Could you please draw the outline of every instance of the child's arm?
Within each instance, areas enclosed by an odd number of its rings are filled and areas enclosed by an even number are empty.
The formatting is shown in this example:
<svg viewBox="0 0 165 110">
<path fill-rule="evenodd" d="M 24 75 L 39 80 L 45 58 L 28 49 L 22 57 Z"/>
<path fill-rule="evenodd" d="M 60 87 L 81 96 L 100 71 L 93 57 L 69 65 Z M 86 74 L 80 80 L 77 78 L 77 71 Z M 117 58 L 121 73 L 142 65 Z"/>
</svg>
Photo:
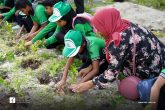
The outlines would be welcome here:
<svg viewBox="0 0 165 110">
<path fill-rule="evenodd" d="M 152 110 L 156 110 L 157 108 L 158 101 L 160 92 L 160 90 L 163 86 L 164 84 L 165 86 L 165 78 L 164 78 L 161 76 L 160 75 L 152 87 L 150 97 L 150 102 L 155 102 L 151 104 Z M 165 75 L 164 74 L 164 76 L 165 76 Z"/>
<path fill-rule="evenodd" d="M 2 15 L 4 18 L 2 19 L 6 20 L 10 19 L 11 16 L 15 14 L 16 10 L 16 8 L 14 6 L 10 11 L 2 14 Z"/>
<path fill-rule="evenodd" d="M 57 25 L 55 22 L 50 22 L 47 26 L 36 35 L 32 40 L 33 43 L 37 42 L 35 41 L 41 40 L 50 32 L 56 29 Z"/>
<path fill-rule="evenodd" d="M 38 24 L 35 22 L 33 22 L 33 26 L 31 30 L 28 34 L 23 37 L 24 39 L 25 37 L 25 40 L 29 41 L 29 40 L 33 39 L 32 38 L 31 34 L 35 32 L 38 28 Z"/>
<path fill-rule="evenodd" d="M 92 68 L 90 72 L 85 75 L 83 75 L 83 79 L 79 82 L 81 83 L 85 82 L 91 79 L 99 73 L 99 60 L 95 60 L 93 61 L 92 62 Z"/>
<path fill-rule="evenodd" d="M 69 68 L 70 68 L 70 66 L 74 61 L 74 57 L 70 57 L 72 58 L 69 58 L 65 66 L 63 75 L 61 81 L 60 81 L 54 86 L 60 89 L 66 82 Z"/>
<path fill-rule="evenodd" d="M 36 24 L 32 26 L 34 26 L 37 27 L 37 28 L 32 28 L 31 32 L 29 33 L 30 34 L 29 37 L 30 37 L 30 40 L 34 38 L 34 36 L 36 36 L 47 25 L 47 22 L 43 24 L 42 24 L 42 26 L 38 29 L 38 24 L 37 25 Z M 38 29 L 38 30 L 37 30 Z"/>
<path fill-rule="evenodd" d="M 61 27 L 57 25 L 56 29 L 53 35 L 44 41 L 45 46 L 46 45 L 49 45 L 54 43 L 57 42 L 56 35 L 61 31 Z"/>
</svg>

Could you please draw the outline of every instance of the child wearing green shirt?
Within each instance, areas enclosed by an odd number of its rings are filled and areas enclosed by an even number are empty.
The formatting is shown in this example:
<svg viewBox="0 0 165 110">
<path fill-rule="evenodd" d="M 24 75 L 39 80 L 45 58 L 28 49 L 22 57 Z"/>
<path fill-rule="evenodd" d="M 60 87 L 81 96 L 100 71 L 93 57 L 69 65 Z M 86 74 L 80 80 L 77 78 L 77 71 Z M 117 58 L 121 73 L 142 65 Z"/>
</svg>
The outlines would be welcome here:
<svg viewBox="0 0 165 110">
<path fill-rule="evenodd" d="M 5 20 L 12 21 L 13 18 L 14 20 L 14 14 L 16 11 L 14 7 L 15 0 L 2 0 L 1 3 L 1 7 L 0 5 L 1 9 L 0 9 L 2 14 L 0 14 L 0 18 L 2 19 L 3 18 Z"/>
<path fill-rule="evenodd" d="M 73 19 L 76 17 L 76 13 L 75 12 L 70 5 L 70 4 L 63 2 L 59 2 L 55 4 L 53 8 L 53 14 L 49 19 L 50 22 L 55 22 L 57 23 L 57 27 L 55 32 L 52 36 L 45 40 L 45 45 L 50 45 L 50 44 L 58 42 L 63 43 L 64 41 L 64 36 L 69 30 L 74 28 L 74 30 L 78 30 L 79 31 L 85 36 L 95 36 L 95 32 L 94 34 L 93 29 L 89 22 L 84 18 L 77 17 L 74 21 L 74 23 L 73 24 Z M 73 28 L 72 23 L 74 26 Z"/>
<path fill-rule="evenodd" d="M 0 10 L 2 13 L 7 12 L 12 8 L 14 7 L 14 4 L 15 0 L 1 0 L 0 3 Z"/>
<path fill-rule="evenodd" d="M 27 32 L 30 32 L 31 29 L 33 24 L 31 19 L 30 16 L 28 16 L 22 13 L 18 10 L 16 9 L 14 5 L 16 1 L 17 0 L 4 0 L 4 3 L 11 7 L 11 8 L 13 8 L 8 11 L 1 14 L 0 13 L 0 18 L 6 21 L 10 21 L 10 22 L 14 20 L 16 23 L 17 21 L 17 25 L 11 28 L 14 30 L 15 29 L 19 29 L 20 27 L 20 26 L 24 25 L 24 28 L 25 26 Z M 31 2 L 34 0 L 28 0 Z"/>
<path fill-rule="evenodd" d="M 103 51 L 103 50 L 105 46 L 105 42 L 103 39 L 92 36 L 88 37 L 86 37 L 79 31 L 72 30 L 68 31 L 64 38 L 64 40 L 65 46 L 63 50 L 63 54 L 64 56 L 69 58 L 65 66 L 65 67 L 62 79 L 56 85 L 56 86 L 59 90 L 65 83 L 67 78 L 68 71 L 71 65 L 76 57 L 82 60 L 83 62 L 82 66 L 78 69 L 78 77 L 81 79 L 77 82 L 80 83 L 82 83 L 87 81 L 91 79 L 95 76 L 103 72 L 107 69 L 108 64 L 105 59 L 105 55 Z"/>
<path fill-rule="evenodd" d="M 28 32 L 28 34 L 24 36 L 25 40 L 29 41 L 43 29 L 47 24 L 48 23 L 47 18 L 48 16 L 45 10 L 45 8 L 42 4 L 38 3 L 37 6 L 35 6 L 33 5 L 32 7 L 32 3 L 27 0 L 17 0 L 15 4 L 16 9 L 17 9 L 23 12 L 24 14 L 29 15 L 30 15 L 31 18 L 33 22 L 33 26 L 30 32 L 29 34 Z"/>
<path fill-rule="evenodd" d="M 9 0 L 3 0 L 3 4 L 1 5 L 9 4 L 9 8 L 10 7 L 12 8 L 10 10 L 6 12 L 2 12 L 2 14 L 0 14 L 0 19 L 4 18 L 2 19 L 4 20 L 8 20 L 12 18 L 16 12 L 17 11 L 14 5 L 16 1 L 17 0 L 12 0 L 12 2 Z M 34 0 L 29 0 L 31 2 Z"/>
<path fill-rule="evenodd" d="M 39 40 L 42 40 L 43 38 L 47 38 L 46 39 L 50 37 L 54 32 L 56 30 L 57 24 L 54 22 L 48 22 L 50 23 L 46 26 L 45 27 L 45 28 L 40 31 L 32 40 L 26 43 L 25 42 L 25 46 L 28 46 L 34 43 Z M 57 0 L 58 1 L 52 0 L 46 0 L 42 2 L 42 3 L 45 8 L 48 15 L 49 16 L 51 16 L 53 13 L 53 5 L 57 2 L 59 1 Z M 48 47 L 47 45 L 47 48 L 49 48 L 53 47 L 51 45 Z"/>
</svg>

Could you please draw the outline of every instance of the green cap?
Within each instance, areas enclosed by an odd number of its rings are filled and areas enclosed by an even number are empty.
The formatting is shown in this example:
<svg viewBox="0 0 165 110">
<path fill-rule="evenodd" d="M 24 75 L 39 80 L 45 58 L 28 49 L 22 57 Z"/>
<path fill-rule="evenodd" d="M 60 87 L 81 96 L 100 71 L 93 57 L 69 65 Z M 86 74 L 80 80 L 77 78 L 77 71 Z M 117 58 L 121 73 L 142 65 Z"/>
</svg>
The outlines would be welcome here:
<svg viewBox="0 0 165 110">
<path fill-rule="evenodd" d="M 63 2 L 59 2 L 54 5 L 53 14 L 49 17 L 49 21 L 51 22 L 55 22 L 59 20 L 71 10 L 71 8 L 70 4 Z"/>
<path fill-rule="evenodd" d="M 82 44 L 82 35 L 79 31 L 71 30 L 69 31 L 68 31 L 66 35 L 64 37 L 65 46 L 63 50 L 63 55 L 66 57 L 74 57 L 79 51 Z"/>
</svg>

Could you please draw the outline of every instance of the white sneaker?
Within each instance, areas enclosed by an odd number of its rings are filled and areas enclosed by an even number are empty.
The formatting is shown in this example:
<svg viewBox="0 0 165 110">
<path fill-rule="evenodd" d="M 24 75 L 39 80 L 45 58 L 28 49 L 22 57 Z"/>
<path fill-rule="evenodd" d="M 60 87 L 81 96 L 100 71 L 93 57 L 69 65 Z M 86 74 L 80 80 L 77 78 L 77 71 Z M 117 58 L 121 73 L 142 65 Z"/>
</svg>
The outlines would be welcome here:
<svg viewBox="0 0 165 110">
<path fill-rule="evenodd" d="M 12 29 L 13 30 L 17 30 L 21 28 L 19 25 L 15 25 L 17 26 L 13 26 Z"/>
</svg>

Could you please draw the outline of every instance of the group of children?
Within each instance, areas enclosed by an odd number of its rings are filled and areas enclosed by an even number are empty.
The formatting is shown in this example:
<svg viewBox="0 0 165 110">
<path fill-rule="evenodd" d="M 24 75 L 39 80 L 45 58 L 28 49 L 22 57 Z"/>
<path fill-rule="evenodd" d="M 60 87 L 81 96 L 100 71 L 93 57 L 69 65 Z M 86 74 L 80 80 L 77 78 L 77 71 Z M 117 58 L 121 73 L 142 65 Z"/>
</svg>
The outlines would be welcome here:
<svg viewBox="0 0 165 110">
<path fill-rule="evenodd" d="M 21 22 L 21 26 L 25 27 L 28 33 L 29 34 L 25 34 L 22 38 L 24 38 L 26 42 L 24 46 L 28 46 L 34 43 L 39 40 L 42 40 L 47 49 L 54 48 L 58 45 L 61 44 L 65 45 L 65 47 L 63 53 L 64 56 L 68 57 L 68 61 L 67 61 L 62 79 L 55 86 L 59 88 L 63 87 L 66 81 L 68 71 L 75 58 L 77 58 L 81 59 L 83 63 L 78 69 L 78 76 L 80 77 L 78 83 L 81 83 L 87 81 L 91 79 L 95 76 L 104 72 L 107 68 L 108 64 L 106 60 L 105 59 L 105 54 L 104 50 L 105 46 L 105 42 L 103 39 L 96 37 L 96 35 L 92 26 L 91 25 L 90 21 L 90 17 L 88 18 L 77 15 L 84 12 L 84 8 L 79 9 L 79 8 L 74 11 L 70 4 L 62 0 L 42 0 L 35 2 L 37 1 L 22 0 L 18 0 L 14 2 L 14 6 L 8 13 L 12 10 L 13 13 L 18 13 L 16 18 L 20 20 L 17 21 Z M 1 14 L 4 19 L 5 17 L 5 13 Z M 81 7 L 83 2 L 83 0 L 82 0 L 79 7 Z"/>
<path fill-rule="evenodd" d="M 70 4 L 65 1 L 61 0 L 39 0 L 35 1 L 25 0 L 18 0 L 14 3 L 15 5 L 10 7 L 10 11 L 6 13 L 0 14 L 0 18 L 7 20 L 14 14 L 20 26 L 24 26 L 29 33 L 23 36 L 26 41 L 25 46 L 29 46 L 39 40 L 42 40 L 47 49 L 54 48 L 60 44 L 66 45 L 63 50 L 63 55 L 68 58 L 64 71 L 62 79 L 56 84 L 57 89 L 62 89 L 66 82 L 68 71 L 75 58 L 79 58 L 83 63 L 78 69 L 78 75 L 79 79 L 77 84 L 71 85 L 70 89 L 75 92 L 81 92 L 85 91 L 89 89 L 95 85 L 100 88 L 104 88 L 108 82 L 112 82 L 115 80 L 119 73 L 123 73 L 126 77 L 133 72 L 132 68 L 133 64 L 132 61 L 133 57 L 134 41 L 134 37 L 133 33 L 137 34 L 136 35 L 136 51 L 135 55 L 136 59 L 136 76 L 142 79 L 148 79 L 159 75 L 159 77 L 151 90 L 151 101 L 154 101 L 160 105 L 164 105 L 158 99 L 159 97 L 160 89 L 164 86 L 165 82 L 165 72 L 160 70 L 164 69 L 165 63 L 164 59 L 165 57 L 165 47 L 151 32 L 144 28 L 139 25 L 135 24 L 120 17 L 120 13 L 116 9 L 112 8 L 105 8 L 100 10 L 96 12 L 91 19 L 89 15 L 79 14 L 84 12 L 84 5 L 83 0 L 75 0 L 75 3 L 82 2 L 76 5 L 77 7 L 76 11 L 74 11 Z M 96 37 L 95 29 L 100 35 L 104 38 Z M 160 108 L 155 105 L 154 104 L 152 108 Z M 157 98 L 153 95 L 156 94 Z"/>
</svg>

